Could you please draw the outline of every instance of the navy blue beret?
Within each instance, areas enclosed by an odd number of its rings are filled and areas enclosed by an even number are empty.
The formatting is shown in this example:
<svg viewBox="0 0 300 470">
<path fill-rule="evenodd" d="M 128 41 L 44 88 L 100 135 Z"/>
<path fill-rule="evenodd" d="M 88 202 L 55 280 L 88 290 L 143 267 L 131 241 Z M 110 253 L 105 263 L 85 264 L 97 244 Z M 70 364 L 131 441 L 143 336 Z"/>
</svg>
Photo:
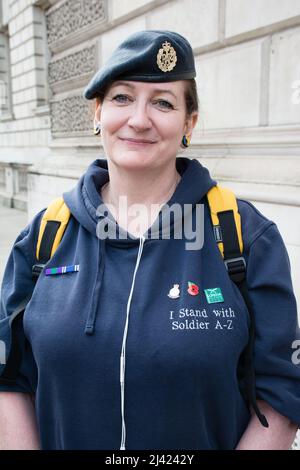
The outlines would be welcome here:
<svg viewBox="0 0 300 470">
<path fill-rule="evenodd" d="M 145 30 L 131 35 L 123 42 L 121 43 L 101 69 L 93 77 L 84 91 L 84 97 L 87 99 L 93 99 L 104 91 L 109 84 L 117 79 L 129 80 L 147 82 L 164 82 L 194 78 L 196 74 L 193 52 L 189 43 L 184 37 L 177 33 L 169 31 L 153 30 Z"/>
</svg>

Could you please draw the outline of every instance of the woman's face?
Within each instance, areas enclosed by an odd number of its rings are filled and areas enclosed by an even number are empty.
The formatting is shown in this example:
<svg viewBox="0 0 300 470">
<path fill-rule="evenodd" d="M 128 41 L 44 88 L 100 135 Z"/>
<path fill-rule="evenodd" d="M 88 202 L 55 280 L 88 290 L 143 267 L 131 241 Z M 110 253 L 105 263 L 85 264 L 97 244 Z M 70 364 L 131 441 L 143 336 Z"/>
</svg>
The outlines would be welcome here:
<svg viewBox="0 0 300 470">
<path fill-rule="evenodd" d="M 102 140 L 105 152 L 109 159 L 118 166 L 129 169 L 142 169 L 162 166 L 174 161 L 184 133 L 190 135 L 197 119 L 197 113 L 187 119 L 184 93 L 185 81 L 179 81 L 164 83 L 150 83 L 130 81 L 115 81 L 107 91 L 102 104 L 97 100 L 96 107 L 96 120 L 100 119 Z"/>
</svg>

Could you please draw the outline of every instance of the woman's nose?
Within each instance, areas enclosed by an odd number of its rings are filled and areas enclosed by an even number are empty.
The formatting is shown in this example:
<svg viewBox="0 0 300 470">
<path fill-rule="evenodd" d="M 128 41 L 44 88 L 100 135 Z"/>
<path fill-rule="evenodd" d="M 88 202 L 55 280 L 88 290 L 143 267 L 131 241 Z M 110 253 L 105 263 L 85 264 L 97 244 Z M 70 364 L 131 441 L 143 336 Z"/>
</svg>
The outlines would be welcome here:
<svg viewBox="0 0 300 470">
<path fill-rule="evenodd" d="M 135 129 L 140 131 L 142 130 L 146 130 L 152 127 L 152 123 L 150 119 L 148 114 L 147 103 L 141 102 L 137 102 L 135 106 L 133 107 L 132 108 L 132 113 L 128 121 L 128 125 L 135 128 Z"/>
</svg>

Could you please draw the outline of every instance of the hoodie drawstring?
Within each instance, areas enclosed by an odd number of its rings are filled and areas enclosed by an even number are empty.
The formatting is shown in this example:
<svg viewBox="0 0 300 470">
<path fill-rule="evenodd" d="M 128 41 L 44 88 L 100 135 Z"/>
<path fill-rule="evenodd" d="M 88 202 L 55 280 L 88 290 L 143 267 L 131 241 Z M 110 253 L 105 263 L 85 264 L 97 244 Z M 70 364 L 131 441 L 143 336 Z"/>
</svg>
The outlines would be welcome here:
<svg viewBox="0 0 300 470">
<path fill-rule="evenodd" d="M 130 292 L 127 303 L 125 326 L 124 328 L 122 344 L 120 360 L 120 377 L 121 399 L 122 432 L 120 450 L 125 450 L 126 432 L 124 405 L 125 379 L 126 351 L 126 345 L 128 329 L 130 308 L 134 289 L 136 275 L 140 262 L 143 250 L 145 240 L 145 236 L 141 236 L 140 239 L 139 249 L 133 276 Z M 85 334 L 89 335 L 94 334 L 96 314 L 97 314 L 99 297 L 103 276 L 105 264 L 106 245 L 105 240 L 98 239 L 98 254 L 96 279 L 93 291 L 93 295 L 92 299 L 91 308 L 89 312 L 85 327 Z"/>
<path fill-rule="evenodd" d="M 121 441 L 120 450 L 125 450 L 126 433 L 126 429 L 124 411 L 124 400 L 125 376 L 126 354 L 126 343 L 128 330 L 129 316 L 131 303 L 134 287 L 136 275 L 139 265 L 142 254 L 145 238 L 143 235 L 140 239 L 139 249 L 134 272 L 133 277 L 131 288 L 127 303 L 126 315 L 125 328 L 124 326 L 123 339 L 120 360 L 120 376 L 121 398 L 121 405 L 122 427 L 122 434 Z"/>
<path fill-rule="evenodd" d="M 97 270 L 95 284 L 94 286 L 91 307 L 86 323 L 85 328 L 85 334 L 90 335 L 94 333 L 96 314 L 97 314 L 99 297 L 103 276 L 105 263 L 106 245 L 106 239 L 100 240 L 100 237 L 98 240 L 98 249 Z"/>
</svg>

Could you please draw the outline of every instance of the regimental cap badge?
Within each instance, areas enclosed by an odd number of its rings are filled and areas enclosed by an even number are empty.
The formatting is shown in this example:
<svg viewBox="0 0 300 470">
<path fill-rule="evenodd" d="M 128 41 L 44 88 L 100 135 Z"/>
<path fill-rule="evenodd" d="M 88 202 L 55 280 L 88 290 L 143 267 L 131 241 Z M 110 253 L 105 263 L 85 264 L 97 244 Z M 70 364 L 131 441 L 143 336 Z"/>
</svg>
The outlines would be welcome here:
<svg viewBox="0 0 300 470">
<path fill-rule="evenodd" d="M 176 66 L 177 58 L 176 52 L 175 50 L 172 46 L 170 42 L 165 41 L 162 45 L 162 48 L 159 49 L 157 56 L 157 64 L 160 70 L 164 72 L 168 72 L 174 70 L 172 69 Z"/>
</svg>

